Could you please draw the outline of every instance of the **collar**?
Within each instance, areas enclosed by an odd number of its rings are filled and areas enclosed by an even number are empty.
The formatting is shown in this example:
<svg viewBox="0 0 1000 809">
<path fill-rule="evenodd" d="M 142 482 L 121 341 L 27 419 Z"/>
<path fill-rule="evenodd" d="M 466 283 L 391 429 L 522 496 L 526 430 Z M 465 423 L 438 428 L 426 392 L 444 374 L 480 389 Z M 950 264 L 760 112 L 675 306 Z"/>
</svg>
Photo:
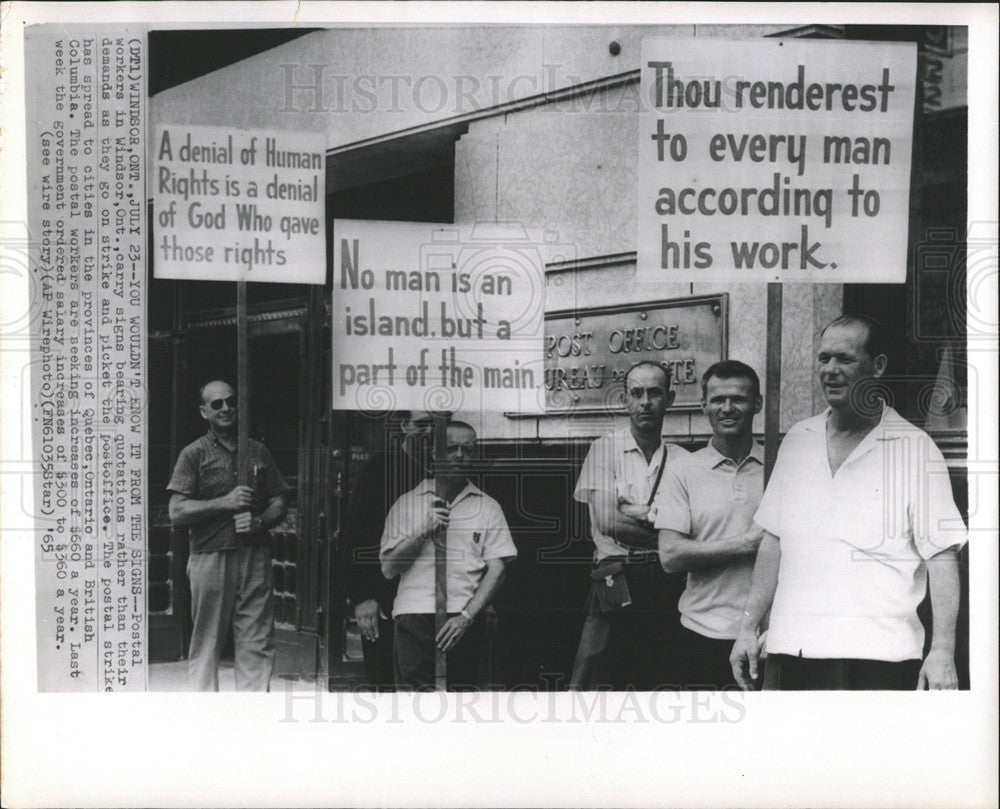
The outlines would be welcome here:
<svg viewBox="0 0 1000 809">
<path fill-rule="evenodd" d="M 910 424 L 891 406 L 882 401 L 882 410 L 879 421 L 862 443 L 874 435 L 874 440 L 894 440 L 900 437 L 898 429 L 892 428 Z M 832 408 L 828 406 L 820 413 L 801 422 L 803 429 L 809 432 L 819 432 L 825 434 L 827 421 L 832 413 Z"/>
<path fill-rule="evenodd" d="M 228 451 L 236 453 L 238 446 L 234 441 L 234 447 L 231 449 L 219 439 L 217 435 L 209 428 L 206 432 L 206 438 L 212 445 L 220 446 Z"/>
<path fill-rule="evenodd" d="M 467 496 L 484 496 L 483 491 L 468 480 L 465 486 L 459 493 L 451 503 L 452 507 Z M 413 491 L 419 496 L 429 494 L 436 494 L 435 483 L 434 478 L 424 478 Z"/>
<path fill-rule="evenodd" d="M 622 449 L 623 453 L 636 452 L 644 456 L 641 449 L 638 445 L 630 429 L 627 428 L 622 431 L 623 438 Z M 666 445 L 661 435 L 660 440 L 660 446 L 653 456 L 654 459 L 657 453 L 661 451 L 666 452 Z"/>
<path fill-rule="evenodd" d="M 868 454 L 881 442 L 888 441 L 893 441 L 901 437 L 900 429 L 892 429 L 893 425 L 905 425 L 909 426 L 909 422 L 904 419 L 890 406 L 882 401 L 882 411 L 879 421 L 871 431 L 867 434 L 844 461 L 841 468 Z M 826 424 L 832 412 L 832 407 L 827 407 L 823 412 L 803 422 L 803 428 L 816 435 L 815 440 L 823 442 L 824 450 L 826 446 Z"/>
<path fill-rule="evenodd" d="M 706 452 L 709 468 L 714 468 L 726 461 L 733 461 L 718 451 L 714 446 L 711 439 L 710 439 L 706 448 Z M 764 461 L 764 447 L 757 441 L 753 439 L 748 456 L 738 466 L 743 464 L 751 459 L 763 465 Z"/>
</svg>

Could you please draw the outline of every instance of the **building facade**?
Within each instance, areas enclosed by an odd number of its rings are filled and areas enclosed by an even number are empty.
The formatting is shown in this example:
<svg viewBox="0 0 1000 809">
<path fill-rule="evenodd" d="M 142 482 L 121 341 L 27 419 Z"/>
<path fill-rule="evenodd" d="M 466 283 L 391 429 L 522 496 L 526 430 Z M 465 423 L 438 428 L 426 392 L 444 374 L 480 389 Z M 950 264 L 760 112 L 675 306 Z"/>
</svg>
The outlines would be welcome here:
<svg viewBox="0 0 1000 809">
<path fill-rule="evenodd" d="M 779 433 L 825 406 L 813 369 L 821 327 L 846 310 L 876 315 L 896 337 L 888 387 L 895 408 L 931 432 L 949 460 L 957 502 L 966 514 L 965 459 L 967 455 L 965 257 L 968 120 L 965 29 L 909 26 L 687 26 L 357 28 L 316 31 L 150 97 L 150 133 L 161 123 L 323 132 L 327 142 L 326 218 L 447 223 L 508 222 L 547 229 L 567 250 L 545 266 L 545 301 L 550 413 L 528 417 L 505 413 L 459 413 L 477 427 L 490 468 L 482 484 L 503 504 L 520 553 L 497 605 L 501 617 L 492 642 L 491 672 L 498 684 L 548 688 L 565 686 L 582 622 L 590 556 L 586 513 L 571 497 L 579 467 L 591 439 L 627 422 L 609 384 L 594 386 L 587 366 L 673 358 L 679 405 L 667 413 L 665 437 L 691 449 L 705 445 L 711 432 L 698 407 L 700 371 L 709 357 L 741 359 L 765 374 L 768 343 L 766 286 L 750 284 L 672 284 L 650 287 L 636 282 L 636 201 L 640 47 L 643 37 L 705 38 L 810 37 L 917 42 L 919 50 L 906 284 L 788 284 L 783 291 L 780 337 Z M 251 434 L 263 439 L 295 487 L 295 504 L 275 539 L 275 590 L 279 601 L 280 673 L 293 677 L 324 677 L 333 688 L 361 678 L 360 645 L 345 593 L 338 526 L 352 478 L 366 457 L 385 443 L 381 414 L 330 409 L 332 249 L 328 244 L 326 285 L 250 284 Z M 149 299 L 150 472 L 151 492 L 150 634 L 153 660 L 177 659 L 186 649 L 185 544 L 167 526 L 165 486 L 178 451 L 202 431 L 194 396 L 206 376 L 235 376 L 235 284 L 151 280 Z M 671 329 L 690 332 L 698 351 L 681 358 L 671 353 Z M 573 347 L 599 331 L 612 347 L 589 358 Z M 959 630 L 966 642 L 961 676 L 967 676 L 967 591 Z M 151 37 L 150 73 L 157 71 L 157 41 Z"/>
</svg>

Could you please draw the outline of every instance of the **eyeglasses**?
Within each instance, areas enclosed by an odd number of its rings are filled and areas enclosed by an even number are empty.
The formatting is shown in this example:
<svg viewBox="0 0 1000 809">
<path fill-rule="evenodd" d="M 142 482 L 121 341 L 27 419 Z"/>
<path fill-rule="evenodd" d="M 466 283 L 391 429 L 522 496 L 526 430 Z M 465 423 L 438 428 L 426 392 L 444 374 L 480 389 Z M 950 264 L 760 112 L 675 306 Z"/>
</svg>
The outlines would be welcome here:
<svg viewBox="0 0 1000 809">
<path fill-rule="evenodd" d="M 208 404 L 213 411 L 220 411 L 225 403 L 231 410 L 236 408 L 237 401 L 235 396 L 231 396 L 224 399 L 221 398 L 212 400 Z"/>
</svg>

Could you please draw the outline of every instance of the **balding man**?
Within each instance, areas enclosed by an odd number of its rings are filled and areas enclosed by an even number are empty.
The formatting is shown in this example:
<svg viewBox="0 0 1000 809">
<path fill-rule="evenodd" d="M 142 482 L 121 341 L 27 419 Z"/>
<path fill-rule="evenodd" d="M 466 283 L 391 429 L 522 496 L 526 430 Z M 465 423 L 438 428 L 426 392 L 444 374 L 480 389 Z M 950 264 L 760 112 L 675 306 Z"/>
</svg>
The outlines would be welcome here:
<svg viewBox="0 0 1000 809">
<path fill-rule="evenodd" d="M 382 570 L 387 579 L 400 578 L 392 612 L 395 623 L 394 658 L 397 688 L 426 689 L 434 687 L 436 648 L 446 653 L 448 689 L 481 688 L 487 684 L 481 664 L 488 638 L 484 613 L 501 586 L 507 564 L 518 554 L 500 505 L 467 479 L 468 463 L 477 457 L 475 430 L 467 423 L 454 421 L 448 424 L 446 458 L 436 473 L 443 492 L 438 497 L 435 479 L 429 477 L 397 500 L 387 518 L 381 545 Z M 445 531 L 447 575 L 447 620 L 439 631 L 435 632 L 435 536 L 440 529 Z"/>
<path fill-rule="evenodd" d="M 667 647 L 676 642 L 678 631 L 677 602 L 683 579 L 663 572 L 658 555 L 658 535 L 649 514 L 663 471 L 689 452 L 676 445 L 662 441 L 664 415 L 675 397 L 665 367 L 647 360 L 632 367 L 623 379 L 629 427 L 597 439 L 588 451 L 573 496 L 589 506 L 595 553 L 585 619 L 569 685 L 571 689 L 590 690 L 602 688 L 650 690 L 677 682 L 676 672 L 672 671 Z"/>
<path fill-rule="evenodd" d="M 770 608 L 764 687 L 788 690 L 861 690 L 956 689 L 954 653 L 959 591 L 957 551 L 966 541 L 966 530 L 954 502 L 945 460 L 929 436 L 871 395 L 871 382 L 883 375 L 888 365 L 879 324 L 868 317 L 848 315 L 835 320 L 824 329 L 817 359 L 818 378 L 829 406 L 823 413 L 794 425 L 784 440 L 755 520 L 765 531 L 754 570 L 752 588 L 731 655 L 732 672 L 742 687 L 751 689 L 758 674 L 761 623 Z M 924 630 L 916 612 L 929 586 L 933 613 L 932 638 L 929 653 L 923 657 Z"/>
<path fill-rule="evenodd" d="M 170 493 L 169 514 L 173 526 L 188 528 L 190 551 L 187 571 L 191 586 L 193 625 L 189 654 L 189 674 L 192 687 L 199 691 L 219 691 L 219 661 L 229 626 L 233 628 L 236 690 L 267 692 L 275 658 L 270 529 L 281 522 L 286 512 L 285 494 L 290 488 L 278 470 L 269 451 L 259 441 L 249 440 L 249 468 L 253 470 L 251 485 L 237 485 L 237 412 L 235 392 L 227 382 L 213 379 L 200 389 L 200 415 L 209 424 L 206 434 L 182 450 L 167 488 Z"/>
</svg>

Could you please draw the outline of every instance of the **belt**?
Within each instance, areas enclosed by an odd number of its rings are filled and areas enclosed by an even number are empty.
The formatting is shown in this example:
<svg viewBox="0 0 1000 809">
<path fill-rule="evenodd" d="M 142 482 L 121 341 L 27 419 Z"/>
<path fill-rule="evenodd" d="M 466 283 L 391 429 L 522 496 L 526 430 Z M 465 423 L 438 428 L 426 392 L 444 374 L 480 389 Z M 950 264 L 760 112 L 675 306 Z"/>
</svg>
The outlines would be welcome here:
<svg viewBox="0 0 1000 809">
<path fill-rule="evenodd" d="M 659 563 L 659 556 L 657 551 L 651 550 L 629 550 L 625 560 L 627 564 L 643 564 L 655 562 Z"/>
</svg>

